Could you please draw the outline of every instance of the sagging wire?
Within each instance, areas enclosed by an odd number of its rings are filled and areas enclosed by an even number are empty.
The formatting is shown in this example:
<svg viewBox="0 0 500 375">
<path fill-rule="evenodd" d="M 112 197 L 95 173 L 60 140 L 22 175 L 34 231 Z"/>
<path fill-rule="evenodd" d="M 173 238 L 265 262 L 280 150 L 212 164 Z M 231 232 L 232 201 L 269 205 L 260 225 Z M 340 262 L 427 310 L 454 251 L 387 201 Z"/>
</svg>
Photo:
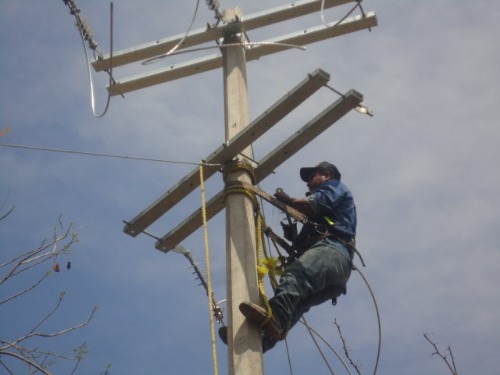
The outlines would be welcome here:
<svg viewBox="0 0 500 375">
<path fill-rule="evenodd" d="M 157 56 L 146 60 L 142 62 L 142 65 L 148 65 L 156 62 L 168 56 L 173 54 L 186 39 L 188 35 L 191 30 L 197 15 L 199 6 L 200 0 L 197 0 L 194 12 L 190 23 L 184 35 L 175 46 L 170 49 L 169 51 L 162 55 Z"/>
<path fill-rule="evenodd" d="M 199 0 L 198 0 L 196 6 L 191 22 L 187 30 L 184 35 L 178 43 L 171 49 L 166 53 L 146 60 L 142 62 L 142 65 L 148 65 L 154 63 L 163 59 L 169 56 L 173 56 L 182 53 L 193 52 L 203 50 L 203 48 L 196 49 L 192 49 L 181 52 L 175 52 L 179 47 L 184 42 L 188 35 L 191 30 L 197 15 L 199 4 Z M 208 9 L 214 11 L 217 22 L 213 25 L 208 24 L 207 26 L 209 29 L 218 26 L 223 19 L 223 15 L 219 8 L 220 4 L 218 0 L 205 0 Z"/>
<path fill-rule="evenodd" d="M 328 368 L 332 374 L 334 373 L 329 364 L 326 358 L 322 352 L 317 341 L 314 336 L 318 337 L 322 341 L 324 342 L 342 364 L 348 373 L 352 375 L 352 374 L 347 365 L 340 355 L 333 347 L 333 346 L 328 343 L 315 329 L 311 327 L 303 315 L 299 322 L 305 326 L 310 336 Z"/>
<path fill-rule="evenodd" d="M 325 356 L 312 332 L 309 328 L 309 326 L 304 316 L 302 317 L 303 323 L 307 328 L 311 338 L 313 341 L 325 364 L 329 370 L 330 374 L 334 375 L 334 372 Z M 338 355 L 336 356 L 343 362 Z M 336 353 L 336 351 L 333 352 Z"/>
<path fill-rule="evenodd" d="M 182 54 L 202 51 L 207 50 L 233 47 L 243 46 L 242 47 L 263 46 L 275 46 L 287 48 L 292 48 L 299 49 L 305 51 L 306 49 L 305 47 L 297 45 L 285 43 L 275 42 L 265 42 L 267 41 L 259 42 L 250 42 L 247 41 L 239 43 L 234 43 L 218 44 L 215 46 L 210 46 L 193 48 L 175 52 L 169 52 L 165 54 L 151 58 L 142 62 L 143 65 L 147 65 L 158 61 L 169 56 L 174 56 Z"/>
<path fill-rule="evenodd" d="M 88 156 L 100 157 L 115 158 L 133 160 L 141 161 L 158 162 L 164 163 L 175 164 L 195 165 L 199 166 L 200 162 L 177 161 L 171 160 L 159 159 L 140 157 L 136 157 L 124 155 L 109 154 L 103 153 L 95 153 L 79 151 L 40 147 L 20 145 L 6 144 L 0 144 L 0 147 L 4 147 L 13 148 L 52 152 L 72 154 Z M 222 167 L 222 164 L 214 163 L 210 163 L 202 162 L 201 165 L 215 167 Z"/>
<path fill-rule="evenodd" d="M 76 25 L 83 45 L 84 53 L 87 66 L 87 70 L 89 82 L 90 92 L 91 107 L 93 115 L 97 118 L 101 118 L 107 113 L 110 103 L 111 95 L 108 91 L 105 108 L 101 114 L 97 114 L 95 102 L 95 90 L 91 68 L 91 65 L 85 44 L 85 42 L 88 42 L 88 46 L 93 52 L 95 59 L 103 59 L 103 54 L 98 48 L 98 44 L 93 38 L 93 33 L 89 26 L 88 22 L 84 18 L 80 16 L 80 9 L 78 9 L 73 0 L 62 0 L 70 9 L 70 14 L 74 16 L 76 21 Z M 113 2 L 110 2 L 110 69 L 105 70 L 109 77 L 109 87 L 116 83 L 113 77 L 113 39 L 114 7 Z"/>
<path fill-rule="evenodd" d="M 373 291 L 367 279 L 361 271 L 353 263 L 353 268 L 359 273 L 366 285 L 372 298 L 374 305 L 375 311 L 376 311 L 378 331 L 378 346 L 376 359 L 373 372 L 373 375 L 376 375 L 380 358 L 381 351 L 382 339 L 381 324 L 380 313 L 376 299 Z"/>
<path fill-rule="evenodd" d="M 377 319 L 378 335 L 377 353 L 374 367 L 372 375 L 376 375 L 380 359 L 381 349 L 381 323 L 380 314 L 377 302 L 373 291 L 368 281 L 362 272 L 353 263 L 353 269 L 359 273 L 367 287 L 371 296 L 373 301 Z M 316 331 L 308 324 L 304 316 L 303 316 L 300 321 L 307 329 L 324 360 L 327 365 L 331 371 L 330 367 L 326 361 L 326 359 L 323 355 L 316 341 L 313 336 L 313 333 L 325 343 L 342 364 L 348 373 L 352 375 L 352 373 L 345 362 L 337 351 Z"/>
<path fill-rule="evenodd" d="M 333 25 L 329 25 L 325 20 L 324 15 L 324 8 L 325 0 L 322 0 L 321 5 L 321 9 L 320 14 L 321 20 L 324 26 L 329 28 L 337 26 L 340 24 L 356 10 L 356 8 L 359 8 L 361 12 L 363 18 L 366 16 L 363 8 L 361 4 L 362 0 L 353 0 L 357 3 L 356 4 L 346 15 L 339 20 Z M 371 29 L 369 26 L 368 30 L 371 31 Z"/>
</svg>

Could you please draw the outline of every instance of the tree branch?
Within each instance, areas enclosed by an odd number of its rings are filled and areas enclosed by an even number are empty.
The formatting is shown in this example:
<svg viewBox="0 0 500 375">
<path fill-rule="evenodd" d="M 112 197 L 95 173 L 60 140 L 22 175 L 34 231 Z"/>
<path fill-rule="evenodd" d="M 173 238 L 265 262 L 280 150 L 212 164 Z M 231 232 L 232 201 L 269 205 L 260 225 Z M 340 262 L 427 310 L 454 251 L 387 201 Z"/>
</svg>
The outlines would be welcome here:
<svg viewBox="0 0 500 375">
<path fill-rule="evenodd" d="M 2 355 L 9 356 L 13 357 L 35 368 L 39 371 L 46 375 L 52 375 L 52 373 L 46 370 L 46 369 L 39 365 L 35 362 L 30 360 L 24 356 L 11 352 L 2 350 L 0 350 L 0 354 Z"/>
<path fill-rule="evenodd" d="M 60 310 L 65 294 L 61 292 L 57 301 L 47 313 L 41 317 L 35 315 L 35 325 L 27 327 L 20 337 L 14 338 L 0 338 L 0 368 L 4 368 L 7 374 L 15 373 L 10 369 L 11 361 L 23 362 L 27 367 L 27 374 L 40 374 L 51 375 L 49 369 L 58 360 L 74 361 L 69 373 L 74 374 L 87 354 L 86 343 L 73 350 L 73 355 L 65 355 L 36 347 L 34 343 L 38 342 L 35 338 L 55 338 L 86 326 L 94 317 L 98 308 L 94 307 L 86 319 L 82 322 L 54 332 L 43 332 L 44 326 L 48 321 L 55 318 L 55 314 Z M 76 233 L 72 231 L 72 224 L 65 227 L 62 222 L 60 216 L 58 224 L 54 227 L 51 239 L 42 241 L 36 249 L 27 251 L 7 261 L 2 261 L 0 268 L 2 272 L 0 276 L 0 287 L 13 278 L 22 274 L 27 276 L 21 276 L 19 280 L 29 280 L 29 285 L 20 290 L 12 292 L 13 294 L 0 300 L 0 306 L 32 292 L 52 273 L 52 267 L 33 280 L 30 276 L 37 266 L 42 266 L 52 261 L 56 264 L 57 257 L 63 254 L 68 254 L 72 245 L 79 241 Z M 10 214 L 11 209 L 7 215 L 0 215 L 0 221 Z M 109 365 L 105 372 L 108 373 Z"/>
<path fill-rule="evenodd" d="M 337 322 L 336 318 L 334 324 L 336 327 L 338 331 L 342 344 L 345 356 L 349 361 L 351 365 L 356 371 L 359 375 L 361 375 L 361 370 L 360 372 L 359 364 L 354 363 L 354 362 L 351 357 L 344 337 L 343 336 L 340 326 Z"/>
<path fill-rule="evenodd" d="M 6 303 L 22 295 L 27 293 L 35 288 L 46 278 L 50 275 L 50 272 L 46 272 L 38 281 L 29 287 L 22 291 L 20 291 L 13 295 L 4 299 L 5 300 L 0 301 L 0 305 L 3 305 L 1 304 Z"/>
<path fill-rule="evenodd" d="M 58 235 L 55 230 L 52 240 L 48 243 L 44 239 L 37 249 L 22 254 L 22 255 L 15 258 L 0 265 L 0 269 L 14 263 L 14 265 L 0 281 L 0 285 L 17 275 L 39 265 L 40 264 L 50 259 L 54 258 L 63 253 L 67 253 L 69 248 L 74 244 L 78 242 L 78 237 L 76 233 L 71 233 L 72 225 L 71 223 L 67 229 L 61 228 L 62 233 Z M 68 242 L 62 246 L 62 248 L 58 249 L 58 244 L 67 239 L 71 234 L 71 236 Z"/>
<path fill-rule="evenodd" d="M 453 375 L 458 375 L 458 372 L 456 368 L 452 352 L 450 347 L 449 345 L 447 350 L 448 350 L 450 354 L 451 358 L 451 364 L 449 361 L 447 357 L 440 352 L 436 344 L 428 337 L 428 333 L 425 333 L 424 336 L 427 341 L 434 347 L 435 351 L 432 355 L 438 355 L 446 364 L 450 371 Z"/>
</svg>

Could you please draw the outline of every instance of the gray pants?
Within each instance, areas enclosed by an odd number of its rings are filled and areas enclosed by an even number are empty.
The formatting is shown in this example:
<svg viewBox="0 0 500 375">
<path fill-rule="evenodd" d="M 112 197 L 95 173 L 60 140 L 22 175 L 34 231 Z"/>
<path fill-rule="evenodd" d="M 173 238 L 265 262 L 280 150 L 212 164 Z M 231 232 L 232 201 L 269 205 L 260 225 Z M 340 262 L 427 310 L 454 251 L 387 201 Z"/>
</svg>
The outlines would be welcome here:
<svg viewBox="0 0 500 375">
<path fill-rule="evenodd" d="M 294 262 L 286 268 L 275 291 L 275 295 L 269 301 L 273 314 L 281 325 L 283 330 L 287 331 L 296 324 L 304 313 L 308 311 L 311 307 L 333 299 L 339 296 L 345 291 L 346 285 L 351 273 L 352 265 L 349 253 L 343 244 L 335 240 L 325 239 L 316 243 L 306 251 Z M 264 335 L 263 340 L 263 351 L 267 351 L 275 345 L 277 341 Z"/>
</svg>

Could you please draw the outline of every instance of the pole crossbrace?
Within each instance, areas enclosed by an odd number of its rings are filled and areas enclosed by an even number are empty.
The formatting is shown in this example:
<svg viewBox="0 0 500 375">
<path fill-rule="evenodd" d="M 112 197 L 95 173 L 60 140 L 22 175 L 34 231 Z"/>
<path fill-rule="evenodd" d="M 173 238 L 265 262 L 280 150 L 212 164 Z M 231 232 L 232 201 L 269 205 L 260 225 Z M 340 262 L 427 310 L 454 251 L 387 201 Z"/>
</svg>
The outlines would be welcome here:
<svg viewBox="0 0 500 375">
<path fill-rule="evenodd" d="M 355 90 L 351 90 L 345 94 L 304 126 L 280 145 L 273 151 L 265 156 L 258 164 L 254 171 L 256 185 L 273 172 L 276 168 L 345 115 L 350 111 L 358 106 L 363 100 L 363 95 Z M 186 219 L 156 242 L 155 248 L 163 252 L 167 252 L 173 248 L 199 228 L 202 224 L 201 209 L 198 209 Z M 225 207 L 224 192 L 221 191 L 206 203 L 206 216 L 208 220 L 217 214 Z"/>
<path fill-rule="evenodd" d="M 219 147 L 205 159 L 205 163 L 225 165 L 231 161 L 241 150 L 248 146 L 276 124 L 299 105 L 328 83 L 331 76 L 320 68 L 308 75 L 308 76 L 228 142 Z M 125 225 L 124 232 L 134 237 L 139 234 L 186 196 L 199 186 L 200 182 L 198 168 L 196 168 L 143 211 Z M 204 178 L 207 179 L 217 172 L 219 168 L 207 165 L 204 169 Z M 211 218 L 215 214 L 207 208 L 207 217 Z M 206 206 L 214 205 L 219 206 L 215 201 L 210 200 Z"/>
<path fill-rule="evenodd" d="M 265 56 L 290 49 L 297 45 L 298 47 L 327 39 L 344 35 L 353 32 L 373 27 L 377 25 L 377 19 L 374 12 L 370 12 L 363 16 L 360 15 L 347 18 L 341 22 L 333 22 L 327 25 L 323 25 L 282 36 L 266 40 L 260 44 L 246 48 L 246 61 L 253 61 Z M 121 80 L 117 80 L 114 84 L 107 87 L 111 96 L 121 95 L 125 93 L 137 90 L 204 72 L 216 69 L 222 67 L 223 63 L 223 58 L 219 55 L 212 55 L 210 56 L 191 60 L 181 64 L 168 66 L 168 68 L 159 70 Z"/>
<path fill-rule="evenodd" d="M 163 54 L 175 47 L 184 38 L 183 43 L 177 47 L 179 50 L 214 41 L 236 33 L 247 32 L 262 27 L 274 24 L 319 11 L 323 0 L 302 0 L 283 6 L 277 7 L 268 11 L 255 13 L 244 17 L 237 22 L 229 23 L 224 23 L 218 26 L 214 27 L 201 28 L 193 31 L 188 35 L 181 34 L 168 38 L 161 39 L 141 45 L 137 47 L 115 52 L 113 54 L 112 62 L 114 68 L 128 64 L 152 58 Z M 110 68 L 111 59 L 110 55 L 106 55 L 92 63 L 93 68 L 97 72 L 106 70 Z M 324 9 L 327 9 L 359 0 L 324 0 Z"/>
</svg>

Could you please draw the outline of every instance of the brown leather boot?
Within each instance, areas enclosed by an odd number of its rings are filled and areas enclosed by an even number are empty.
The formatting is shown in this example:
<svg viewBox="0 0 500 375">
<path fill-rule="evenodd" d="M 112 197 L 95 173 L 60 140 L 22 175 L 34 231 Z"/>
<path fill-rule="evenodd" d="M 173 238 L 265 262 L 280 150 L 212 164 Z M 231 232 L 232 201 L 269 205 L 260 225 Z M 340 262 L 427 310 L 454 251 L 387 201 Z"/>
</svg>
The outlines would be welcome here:
<svg viewBox="0 0 500 375">
<path fill-rule="evenodd" d="M 240 311 L 250 322 L 254 324 L 259 325 L 263 332 L 268 336 L 274 339 L 281 340 L 286 336 L 281 327 L 280 324 L 272 314 L 271 319 L 263 325 L 267 317 L 267 311 L 262 307 L 258 305 L 251 302 L 242 302 L 239 306 Z"/>
</svg>

